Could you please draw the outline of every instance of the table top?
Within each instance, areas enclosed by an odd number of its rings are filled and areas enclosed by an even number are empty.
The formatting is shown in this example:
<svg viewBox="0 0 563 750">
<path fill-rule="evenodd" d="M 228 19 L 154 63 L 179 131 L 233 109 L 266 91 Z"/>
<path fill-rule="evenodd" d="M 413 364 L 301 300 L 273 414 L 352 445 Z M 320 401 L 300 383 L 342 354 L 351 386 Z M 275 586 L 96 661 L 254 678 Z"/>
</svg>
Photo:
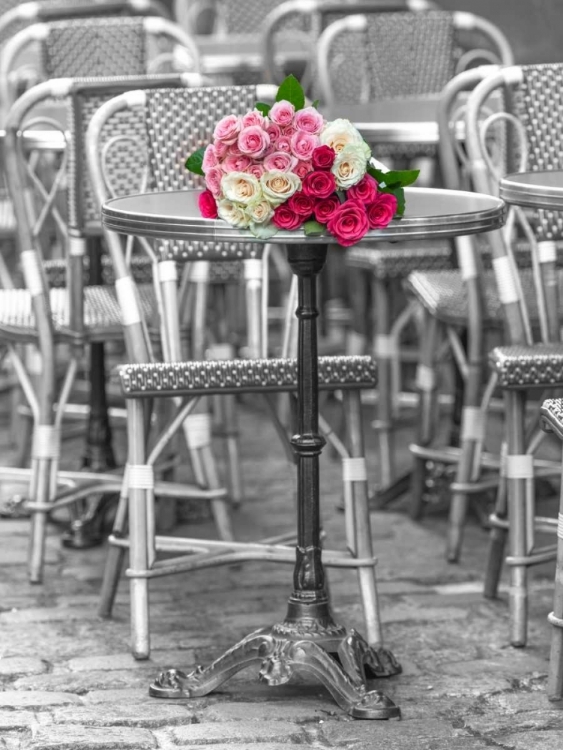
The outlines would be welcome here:
<svg viewBox="0 0 563 750">
<path fill-rule="evenodd" d="M 548 170 L 543 171 L 526 172 L 510 174 L 500 181 L 500 196 L 509 203 L 524 206 L 556 210 L 563 210 L 563 170 Z"/>
<path fill-rule="evenodd" d="M 66 146 L 65 136 L 61 131 L 51 130 L 35 130 L 31 129 L 24 131 L 23 138 L 26 147 L 30 150 L 42 150 L 63 151 Z M 5 136 L 5 131 L 0 128 L 0 145 L 3 141 Z"/>
<path fill-rule="evenodd" d="M 357 104 L 337 103 L 320 109 L 326 119 L 346 118 L 352 122 L 366 140 L 375 140 L 388 143 L 420 143 L 432 145 L 438 143 L 439 137 L 437 113 L 439 99 L 437 95 L 411 99 L 380 100 L 376 102 Z"/>
<path fill-rule="evenodd" d="M 176 240 L 209 240 L 221 242 L 259 242 L 246 230 L 240 230 L 219 219 L 205 219 L 200 216 L 197 200 L 200 191 L 192 190 L 147 193 L 112 199 L 105 203 L 102 209 L 103 224 L 109 229 L 119 233 Z M 463 191 L 423 188 L 406 188 L 406 214 L 400 219 L 394 220 L 384 229 L 370 231 L 360 242 L 365 244 L 378 240 L 397 241 L 401 240 L 428 239 L 485 232 L 498 228 L 505 220 L 505 207 L 503 201 L 491 196 Z M 307 237 L 302 230 L 280 231 L 267 241 L 286 244 L 314 243 L 325 244 L 332 241 L 331 236 Z"/>
</svg>

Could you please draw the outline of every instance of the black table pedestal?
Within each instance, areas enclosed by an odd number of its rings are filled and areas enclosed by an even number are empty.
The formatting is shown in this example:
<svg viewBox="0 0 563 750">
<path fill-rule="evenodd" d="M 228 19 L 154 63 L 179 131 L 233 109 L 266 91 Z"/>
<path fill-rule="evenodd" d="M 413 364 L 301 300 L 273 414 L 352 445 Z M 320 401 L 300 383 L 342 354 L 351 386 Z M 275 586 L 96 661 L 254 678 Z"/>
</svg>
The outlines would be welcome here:
<svg viewBox="0 0 563 750">
<path fill-rule="evenodd" d="M 321 555 L 319 501 L 319 457 L 326 440 L 318 433 L 318 388 L 316 279 L 326 260 L 327 245 L 289 245 L 288 258 L 293 272 L 298 276 L 299 298 L 297 313 L 299 325 L 298 372 L 298 434 L 291 438 L 298 465 L 298 537 L 292 594 L 289 599 L 286 618 L 283 622 L 250 634 L 206 668 L 198 667 L 189 674 L 173 669 L 160 674 L 150 687 L 150 695 L 163 698 L 198 697 L 209 693 L 237 672 L 255 663 L 261 663 L 260 678 L 272 686 L 286 683 L 295 672 L 312 675 L 324 684 L 339 705 L 355 718 L 386 719 L 400 716 L 400 709 L 380 691 L 367 689 L 365 680 L 399 673 L 400 667 L 391 653 L 383 648 L 372 647 L 354 630 L 348 631 L 333 620 L 326 591 Z"/>
</svg>

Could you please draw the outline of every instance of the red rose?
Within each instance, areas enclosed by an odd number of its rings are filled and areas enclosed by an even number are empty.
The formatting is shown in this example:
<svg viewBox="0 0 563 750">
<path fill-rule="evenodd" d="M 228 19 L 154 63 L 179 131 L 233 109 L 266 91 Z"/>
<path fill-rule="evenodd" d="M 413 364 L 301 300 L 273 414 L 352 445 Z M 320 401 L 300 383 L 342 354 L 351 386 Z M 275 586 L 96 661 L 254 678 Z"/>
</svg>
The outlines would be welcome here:
<svg viewBox="0 0 563 750">
<path fill-rule="evenodd" d="M 369 228 L 368 219 L 363 205 L 354 200 L 350 200 L 341 204 L 336 210 L 327 224 L 328 231 L 333 235 L 339 244 L 345 247 L 351 246 L 360 240 L 367 232 Z"/>
<path fill-rule="evenodd" d="M 347 197 L 358 200 L 366 205 L 372 203 L 376 200 L 378 184 L 376 180 L 370 175 L 366 173 L 362 179 L 357 183 L 349 188 L 347 192 Z"/>
<path fill-rule="evenodd" d="M 322 224 L 326 224 L 332 217 L 335 212 L 340 205 L 340 201 L 336 195 L 332 194 L 328 198 L 324 199 L 318 200 L 314 208 L 315 219 Z"/>
<path fill-rule="evenodd" d="M 334 175 L 330 172 L 324 171 L 312 171 L 307 174 L 303 180 L 302 185 L 302 189 L 305 194 L 313 198 L 323 199 L 328 197 L 336 190 L 336 183 Z"/>
<path fill-rule="evenodd" d="M 393 218 L 397 210 L 397 199 L 393 194 L 385 193 L 378 193 L 375 201 L 366 207 L 368 220 L 370 229 L 385 228 Z"/>
<path fill-rule="evenodd" d="M 312 164 L 315 169 L 328 170 L 332 167 L 336 157 L 335 151 L 329 145 L 323 145 L 316 147 L 312 153 Z"/>
<path fill-rule="evenodd" d="M 210 190 L 205 190 L 198 196 L 198 203 L 200 212 L 203 218 L 214 219 L 218 217 L 217 206 L 216 200 Z"/>
<path fill-rule="evenodd" d="M 304 221 L 304 217 L 294 212 L 286 203 L 275 208 L 273 217 L 272 218 L 272 223 L 280 229 L 289 230 L 293 230 L 299 227 Z"/>
<path fill-rule="evenodd" d="M 301 191 L 298 191 L 289 198 L 286 205 L 295 213 L 308 219 L 312 214 L 315 206 L 314 200 Z"/>
</svg>

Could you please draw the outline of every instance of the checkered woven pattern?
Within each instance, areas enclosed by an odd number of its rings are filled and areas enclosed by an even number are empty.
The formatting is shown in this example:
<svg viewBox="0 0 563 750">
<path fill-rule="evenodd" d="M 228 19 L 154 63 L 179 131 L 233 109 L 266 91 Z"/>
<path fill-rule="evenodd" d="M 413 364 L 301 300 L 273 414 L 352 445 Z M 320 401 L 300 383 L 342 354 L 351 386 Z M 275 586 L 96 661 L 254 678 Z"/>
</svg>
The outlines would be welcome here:
<svg viewBox="0 0 563 750">
<path fill-rule="evenodd" d="M 245 34 L 260 30 L 262 26 L 265 16 L 283 2 L 283 0 L 241 0 L 221 0 L 217 4 L 217 10 L 228 33 L 233 34 Z"/>
<path fill-rule="evenodd" d="M 542 344 L 538 343 L 533 346 L 515 345 L 497 347 L 490 352 L 489 357 L 490 364 L 499 377 L 499 386 L 509 388 L 522 388 L 554 386 L 560 386 L 563 379 L 563 347 L 559 344 Z"/>
<path fill-rule="evenodd" d="M 526 131 L 529 150 L 528 159 L 528 169 L 533 171 L 549 169 L 563 169 L 563 94 L 561 80 L 563 73 L 563 64 L 544 64 L 522 66 L 523 78 L 522 84 L 516 91 L 512 101 L 513 111 L 523 123 Z M 542 210 L 537 212 L 536 231 L 539 240 L 555 240 L 563 237 L 563 213 Z"/>
<path fill-rule="evenodd" d="M 186 157 L 196 149 L 209 143 L 216 123 L 226 114 L 242 114 L 253 108 L 256 98 L 255 86 L 195 88 L 193 89 L 162 89 L 147 91 L 147 121 L 149 148 L 150 188 L 157 190 L 176 190 L 203 186 L 202 179 L 184 169 Z M 204 242 L 191 243 L 167 241 L 158 244 L 163 257 L 180 260 L 211 255 L 219 255 L 229 259 L 255 256 L 260 248 L 254 243 L 245 244 Z"/>
<path fill-rule="evenodd" d="M 47 78 L 95 76 L 136 75 L 145 73 L 147 68 L 146 47 L 143 18 L 120 18 L 117 24 L 115 19 L 92 19 L 76 21 L 59 21 L 49 24 L 49 33 L 42 45 L 42 61 L 45 74 Z"/>
</svg>

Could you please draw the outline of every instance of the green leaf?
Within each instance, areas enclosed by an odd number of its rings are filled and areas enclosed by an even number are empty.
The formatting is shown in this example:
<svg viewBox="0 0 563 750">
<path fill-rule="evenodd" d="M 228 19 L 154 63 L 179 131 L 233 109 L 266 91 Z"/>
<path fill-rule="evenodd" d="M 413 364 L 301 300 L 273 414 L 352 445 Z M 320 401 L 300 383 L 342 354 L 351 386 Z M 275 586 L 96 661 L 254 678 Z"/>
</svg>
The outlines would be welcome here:
<svg viewBox="0 0 563 750">
<path fill-rule="evenodd" d="M 386 172 L 379 170 L 369 164 L 366 171 L 379 183 L 384 183 L 386 187 L 405 187 L 414 183 L 419 175 L 419 170 L 393 170 Z"/>
<path fill-rule="evenodd" d="M 267 240 L 273 236 L 277 233 L 278 229 L 273 223 L 268 223 L 264 224 L 251 222 L 249 226 L 249 230 L 253 236 L 259 239 Z"/>
<path fill-rule="evenodd" d="M 255 107 L 262 115 L 267 116 L 272 106 L 268 104 L 263 102 L 256 102 Z"/>
<path fill-rule="evenodd" d="M 316 109 L 318 109 L 318 108 L 320 101 L 319 99 L 315 99 L 312 103 L 311 106 Z"/>
<path fill-rule="evenodd" d="M 293 104 L 296 110 L 302 109 L 305 104 L 305 95 L 300 83 L 291 73 L 280 85 L 276 97 L 276 102 L 285 100 Z"/>
<path fill-rule="evenodd" d="M 312 219 L 304 222 L 303 226 L 304 232 L 306 236 L 320 236 L 325 234 L 326 226 L 320 223 Z"/>
<path fill-rule="evenodd" d="M 185 166 L 187 170 L 197 175 L 205 176 L 202 168 L 203 158 L 205 151 L 205 147 L 201 147 L 190 155 L 185 162 Z"/>
</svg>

